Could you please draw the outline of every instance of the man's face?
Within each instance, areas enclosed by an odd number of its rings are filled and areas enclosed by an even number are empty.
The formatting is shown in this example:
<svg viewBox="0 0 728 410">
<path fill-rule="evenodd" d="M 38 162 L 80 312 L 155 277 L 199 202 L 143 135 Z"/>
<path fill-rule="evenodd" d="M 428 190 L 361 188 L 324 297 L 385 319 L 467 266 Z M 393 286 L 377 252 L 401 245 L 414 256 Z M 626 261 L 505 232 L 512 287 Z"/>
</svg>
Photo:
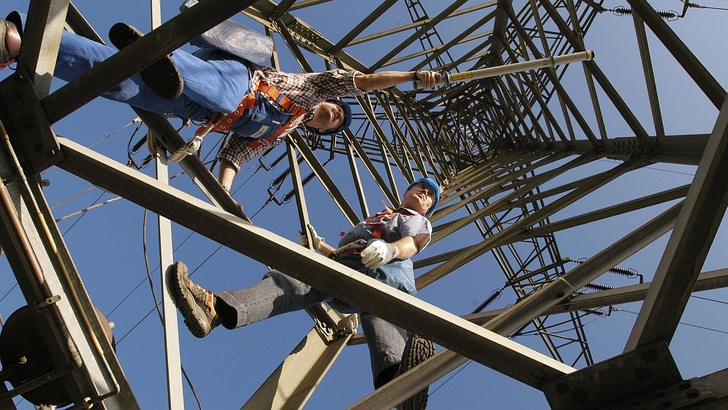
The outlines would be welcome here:
<svg viewBox="0 0 728 410">
<path fill-rule="evenodd" d="M 424 183 L 418 183 L 409 190 L 405 192 L 403 202 L 402 200 L 401 206 L 414 210 L 423 215 L 428 211 L 433 204 L 435 197 L 434 198 L 435 193 L 430 186 Z"/>
<path fill-rule="evenodd" d="M 345 114 L 342 107 L 337 104 L 326 101 L 319 104 L 315 109 L 313 118 L 305 123 L 306 125 L 314 128 L 323 134 L 336 129 L 342 125 L 345 119 Z"/>
</svg>

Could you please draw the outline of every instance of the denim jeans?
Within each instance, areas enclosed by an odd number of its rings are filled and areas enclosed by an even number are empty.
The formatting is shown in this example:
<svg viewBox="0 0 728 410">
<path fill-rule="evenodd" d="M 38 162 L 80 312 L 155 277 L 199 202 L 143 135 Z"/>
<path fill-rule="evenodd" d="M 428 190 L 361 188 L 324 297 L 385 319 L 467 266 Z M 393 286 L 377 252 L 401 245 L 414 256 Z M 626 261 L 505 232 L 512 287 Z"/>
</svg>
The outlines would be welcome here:
<svg viewBox="0 0 728 410">
<path fill-rule="evenodd" d="M 309 286 L 291 277 L 276 271 L 266 273 L 264 279 L 251 287 L 239 290 L 216 293 L 218 298 L 217 309 L 221 317 L 221 324 L 228 329 L 238 328 L 279 314 L 307 308 L 328 299 L 328 295 Z M 406 334 L 405 330 L 384 320 L 367 313 L 361 313 L 361 323 L 369 350 L 373 377 L 375 379 L 383 370 L 399 364 L 406 342 Z"/>
<path fill-rule="evenodd" d="M 250 90 L 250 69 L 244 60 L 232 58 L 228 55 L 209 49 L 201 49 L 193 55 L 182 50 L 177 50 L 172 53 L 172 59 L 176 65 L 184 81 L 183 95 L 174 100 L 165 100 L 156 95 L 144 82 L 138 74 L 136 74 L 105 92 L 102 97 L 123 103 L 155 113 L 172 113 L 182 118 L 200 120 L 208 118 L 215 112 L 233 112 L 242 99 Z M 66 81 L 71 81 L 117 52 L 117 49 L 68 32 L 63 32 L 54 75 Z"/>
</svg>

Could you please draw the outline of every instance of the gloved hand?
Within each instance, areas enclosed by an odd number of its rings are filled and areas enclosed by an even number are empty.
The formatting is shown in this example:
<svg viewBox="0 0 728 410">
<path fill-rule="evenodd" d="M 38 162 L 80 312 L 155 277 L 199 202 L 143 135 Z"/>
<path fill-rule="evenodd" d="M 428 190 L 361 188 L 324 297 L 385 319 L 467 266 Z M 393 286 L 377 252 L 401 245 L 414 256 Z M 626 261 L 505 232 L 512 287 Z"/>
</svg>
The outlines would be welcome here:
<svg viewBox="0 0 728 410">
<path fill-rule="evenodd" d="M 380 267 L 391 261 L 393 259 L 398 255 L 398 249 L 397 247 L 382 240 L 374 240 L 361 253 L 361 259 L 364 266 L 370 269 L 375 269 Z"/>
<path fill-rule="evenodd" d="M 325 238 L 319 236 L 314 228 L 310 223 L 306 225 L 307 230 L 307 234 L 299 231 L 300 237 L 300 242 L 302 246 L 308 247 L 309 243 L 309 237 L 314 251 L 317 251 L 320 243 L 325 242 Z"/>
</svg>

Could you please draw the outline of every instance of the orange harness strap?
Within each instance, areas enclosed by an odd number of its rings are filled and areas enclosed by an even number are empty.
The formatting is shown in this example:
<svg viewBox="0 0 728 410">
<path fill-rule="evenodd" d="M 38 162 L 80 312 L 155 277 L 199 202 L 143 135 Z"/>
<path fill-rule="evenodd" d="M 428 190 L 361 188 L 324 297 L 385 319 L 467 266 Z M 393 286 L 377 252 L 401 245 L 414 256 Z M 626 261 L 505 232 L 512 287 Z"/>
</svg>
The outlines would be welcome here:
<svg viewBox="0 0 728 410">
<path fill-rule="evenodd" d="M 274 133 L 262 139 L 252 140 L 246 144 L 252 148 L 255 148 L 273 141 L 287 129 L 290 123 L 301 116 L 306 114 L 308 111 L 295 104 L 275 87 L 261 81 L 255 90 L 245 96 L 240 103 L 236 110 L 225 115 L 217 113 L 197 130 L 195 136 L 205 135 L 211 131 L 218 132 L 227 132 L 231 126 L 236 123 L 245 110 L 251 108 L 255 105 L 256 95 L 256 91 L 262 92 L 278 103 L 281 107 L 293 116 L 286 122 Z"/>
<path fill-rule="evenodd" d="M 385 210 L 374 215 L 375 216 L 368 217 L 365 221 L 365 225 L 371 227 L 372 237 L 376 239 L 380 239 L 382 235 L 382 231 L 384 222 L 392 218 L 397 212 L 391 209 L 385 205 Z"/>
</svg>

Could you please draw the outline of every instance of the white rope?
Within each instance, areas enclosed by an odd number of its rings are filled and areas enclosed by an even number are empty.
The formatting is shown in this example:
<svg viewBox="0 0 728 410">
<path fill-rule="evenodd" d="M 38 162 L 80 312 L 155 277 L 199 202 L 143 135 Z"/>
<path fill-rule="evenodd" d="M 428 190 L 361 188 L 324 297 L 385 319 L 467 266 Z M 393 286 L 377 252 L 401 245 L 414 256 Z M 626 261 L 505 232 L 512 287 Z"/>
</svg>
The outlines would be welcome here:
<svg viewBox="0 0 728 410">
<path fill-rule="evenodd" d="M 200 136 L 196 135 L 182 147 L 177 150 L 168 157 L 168 161 L 178 163 L 188 155 L 193 155 L 198 151 L 201 146 L 204 134 Z"/>
</svg>

